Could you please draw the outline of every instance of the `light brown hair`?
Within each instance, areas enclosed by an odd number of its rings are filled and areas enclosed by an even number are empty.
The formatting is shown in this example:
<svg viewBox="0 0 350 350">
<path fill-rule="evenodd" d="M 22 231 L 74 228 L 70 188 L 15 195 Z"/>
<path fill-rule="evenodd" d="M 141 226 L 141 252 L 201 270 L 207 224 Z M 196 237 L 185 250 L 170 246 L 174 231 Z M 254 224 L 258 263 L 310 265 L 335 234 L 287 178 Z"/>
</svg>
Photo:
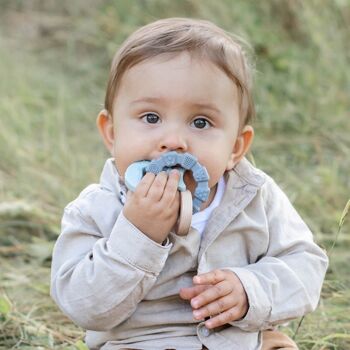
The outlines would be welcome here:
<svg viewBox="0 0 350 350">
<path fill-rule="evenodd" d="M 252 94 L 252 70 L 249 65 L 247 55 L 243 48 L 241 39 L 228 33 L 209 21 L 185 18 L 169 18 L 156 21 L 142 27 L 129 36 L 116 53 L 112 62 L 105 98 L 105 108 L 112 116 L 113 105 L 123 74 L 129 69 L 139 63 L 156 56 L 163 55 L 174 56 L 185 51 L 200 58 L 207 59 L 213 63 L 225 73 L 236 85 L 238 89 L 240 106 L 240 125 L 244 126 L 250 122 L 254 116 L 255 112 Z"/>
</svg>

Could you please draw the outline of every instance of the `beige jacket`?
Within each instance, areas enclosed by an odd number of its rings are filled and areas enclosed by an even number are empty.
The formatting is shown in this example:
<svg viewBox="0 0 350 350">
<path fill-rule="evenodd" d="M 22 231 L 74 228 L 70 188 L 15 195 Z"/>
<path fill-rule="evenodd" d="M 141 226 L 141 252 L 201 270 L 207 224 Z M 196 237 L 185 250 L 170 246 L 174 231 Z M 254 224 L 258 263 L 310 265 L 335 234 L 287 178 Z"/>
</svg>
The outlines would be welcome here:
<svg viewBox="0 0 350 350">
<path fill-rule="evenodd" d="M 202 237 L 192 228 L 187 236 L 183 237 L 170 233 L 168 243 L 164 246 L 158 244 L 142 233 L 123 216 L 120 198 L 122 192 L 113 160 L 108 159 L 102 173 L 100 183 L 88 186 L 78 197 L 65 208 L 62 224 L 62 232 L 58 239 L 53 252 L 51 294 L 63 312 L 77 324 L 86 329 L 86 342 L 90 349 L 160 349 L 200 350 L 204 344 L 209 350 L 252 350 L 261 348 L 261 331 L 303 315 L 316 308 L 328 261 L 326 254 L 313 242 L 312 234 L 294 209 L 285 195 L 270 177 L 254 167 L 245 159 L 226 175 L 226 191 L 221 203 L 212 213 Z M 178 294 L 181 287 L 190 287 L 194 274 L 207 272 L 217 268 L 227 268 L 237 274 L 244 286 L 249 300 L 249 311 L 243 319 L 211 331 L 205 328 L 204 323 L 192 319 L 192 310 L 188 302 L 181 299 Z"/>
</svg>

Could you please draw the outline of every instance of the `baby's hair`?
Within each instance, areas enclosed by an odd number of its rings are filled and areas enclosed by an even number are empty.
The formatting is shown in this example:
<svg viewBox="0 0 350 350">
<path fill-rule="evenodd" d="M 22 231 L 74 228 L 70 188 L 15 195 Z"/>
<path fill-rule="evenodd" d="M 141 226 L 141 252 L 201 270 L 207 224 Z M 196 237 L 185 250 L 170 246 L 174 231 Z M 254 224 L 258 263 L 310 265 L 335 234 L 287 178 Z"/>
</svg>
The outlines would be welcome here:
<svg viewBox="0 0 350 350">
<path fill-rule="evenodd" d="M 183 52 L 187 52 L 196 57 L 209 60 L 224 72 L 236 85 L 238 89 L 240 108 L 240 126 L 250 123 L 255 114 L 254 104 L 252 96 L 252 69 L 249 64 L 247 56 L 243 47 L 248 45 L 238 37 L 228 33 L 209 21 L 186 18 L 170 18 L 159 20 L 142 27 L 129 36 L 116 53 L 112 62 L 105 99 L 105 108 L 112 116 L 113 105 L 123 74 L 129 69 L 137 64 L 150 58 L 162 55 L 172 57 Z"/>
</svg>

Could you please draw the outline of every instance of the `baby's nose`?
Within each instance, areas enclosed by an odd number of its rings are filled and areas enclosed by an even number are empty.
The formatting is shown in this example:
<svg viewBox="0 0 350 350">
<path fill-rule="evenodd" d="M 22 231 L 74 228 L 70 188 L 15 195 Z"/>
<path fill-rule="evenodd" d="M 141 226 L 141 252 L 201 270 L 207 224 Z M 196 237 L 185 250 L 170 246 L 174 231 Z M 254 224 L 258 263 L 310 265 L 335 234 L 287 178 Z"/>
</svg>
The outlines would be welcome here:
<svg viewBox="0 0 350 350">
<path fill-rule="evenodd" d="M 188 147 L 185 139 L 181 134 L 174 131 L 166 133 L 163 136 L 161 140 L 160 139 L 159 150 L 163 152 L 166 151 L 175 151 L 186 152 Z"/>
</svg>

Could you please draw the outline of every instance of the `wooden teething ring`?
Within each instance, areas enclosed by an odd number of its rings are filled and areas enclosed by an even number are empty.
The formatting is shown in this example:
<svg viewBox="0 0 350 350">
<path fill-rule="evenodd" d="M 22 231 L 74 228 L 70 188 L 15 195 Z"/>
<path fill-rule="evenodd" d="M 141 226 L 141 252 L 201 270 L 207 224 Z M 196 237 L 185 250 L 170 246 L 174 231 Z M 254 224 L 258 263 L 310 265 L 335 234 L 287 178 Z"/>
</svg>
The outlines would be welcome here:
<svg viewBox="0 0 350 350">
<path fill-rule="evenodd" d="M 190 191 L 186 190 L 187 191 L 180 192 L 181 201 L 179 217 L 175 228 L 177 234 L 181 236 L 186 235 L 189 231 L 191 225 L 192 215 L 192 195 Z"/>
</svg>

